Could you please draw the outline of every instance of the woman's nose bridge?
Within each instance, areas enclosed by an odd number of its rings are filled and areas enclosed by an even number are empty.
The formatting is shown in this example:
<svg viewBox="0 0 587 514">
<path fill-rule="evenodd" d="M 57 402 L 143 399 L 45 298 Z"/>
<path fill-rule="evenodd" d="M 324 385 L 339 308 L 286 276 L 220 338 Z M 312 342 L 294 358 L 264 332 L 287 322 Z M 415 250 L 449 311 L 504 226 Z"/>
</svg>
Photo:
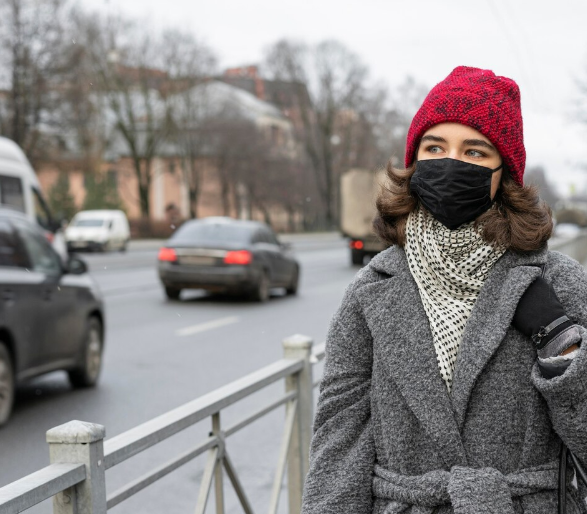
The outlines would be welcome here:
<svg viewBox="0 0 587 514">
<path fill-rule="evenodd" d="M 449 158 L 455 159 L 459 159 L 460 155 L 460 148 L 454 145 L 449 145 L 447 153 Z"/>
</svg>

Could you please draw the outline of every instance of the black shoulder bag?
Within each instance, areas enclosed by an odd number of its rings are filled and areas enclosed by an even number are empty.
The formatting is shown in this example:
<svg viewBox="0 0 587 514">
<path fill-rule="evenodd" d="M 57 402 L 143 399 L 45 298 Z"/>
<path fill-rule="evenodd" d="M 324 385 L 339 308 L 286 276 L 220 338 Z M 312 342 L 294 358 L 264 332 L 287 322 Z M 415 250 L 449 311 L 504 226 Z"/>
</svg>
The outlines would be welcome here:
<svg viewBox="0 0 587 514">
<path fill-rule="evenodd" d="M 568 449 L 565 444 L 561 440 L 561 447 L 559 467 L 558 503 L 558 514 L 566 514 L 566 495 L 567 467 L 569 459 L 574 468 L 577 481 L 581 480 L 587 487 L 587 473 L 582 465 L 574 454 L 570 451 Z M 546 266 L 542 266 L 542 278 L 545 278 Z"/>
</svg>

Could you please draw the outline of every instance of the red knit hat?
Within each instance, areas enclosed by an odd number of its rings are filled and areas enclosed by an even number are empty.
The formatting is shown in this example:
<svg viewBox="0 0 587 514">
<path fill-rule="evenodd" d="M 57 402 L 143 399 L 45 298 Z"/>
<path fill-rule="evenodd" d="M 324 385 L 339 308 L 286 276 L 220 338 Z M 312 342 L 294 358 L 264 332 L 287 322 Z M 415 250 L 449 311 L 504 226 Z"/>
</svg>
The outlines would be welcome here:
<svg viewBox="0 0 587 514">
<path fill-rule="evenodd" d="M 413 119 L 407 137 L 405 163 L 406 168 L 412 164 L 421 138 L 430 127 L 443 122 L 455 122 L 470 126 L 486 136 L 498 150 L 513 179 L 522 186 L 526 155 L 523 140 L 523 124 L 522 120 L 519 89 L 516 83 L 508 78 L 494 75 L 493 71 L 461 66 L 454 69 L 446 79 L 438 84 L 431 90 Z"/>
</svg>

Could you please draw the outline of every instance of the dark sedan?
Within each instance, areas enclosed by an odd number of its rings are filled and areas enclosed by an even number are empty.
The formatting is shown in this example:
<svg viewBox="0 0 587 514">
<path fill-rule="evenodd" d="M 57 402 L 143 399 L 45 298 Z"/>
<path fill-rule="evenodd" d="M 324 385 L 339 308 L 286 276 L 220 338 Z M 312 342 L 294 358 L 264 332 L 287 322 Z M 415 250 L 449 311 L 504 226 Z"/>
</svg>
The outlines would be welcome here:
<svg viewBox="0 0 587 514">
<path fill-rule="evenodd" d="M 202 289 L 213 292 L 244 294 L 257 301 L 264 302 L 269 298 L 271 287 L 284 287 L 288 294 L 297 294 L 300 268 L 298 263 L 291 254 L 289 246 L 279 242 L 273 231 L 264 223 L 226 218 L 206 218 L 185 222 L 159 252 L 159 275 L 169 299 L 178 299 L 182 289 Z"/>
<path fill-rule="evenodd" d="M 77 257 L 70 257 L 67 263 L 63 263 L 39 228 L 31 223 L 23 215 L 7 210 L 0 210 L 0 426 L 8 420 L 14 400 L 15 385 L 19 382 L 55 370 L 66 370 L 73 387 L 86 387 L 95 385 L 99 376 L 102 361 L 104 318 L 102 301 L 96 285 L 88 274 L 86 264 Z"/>
</svg>

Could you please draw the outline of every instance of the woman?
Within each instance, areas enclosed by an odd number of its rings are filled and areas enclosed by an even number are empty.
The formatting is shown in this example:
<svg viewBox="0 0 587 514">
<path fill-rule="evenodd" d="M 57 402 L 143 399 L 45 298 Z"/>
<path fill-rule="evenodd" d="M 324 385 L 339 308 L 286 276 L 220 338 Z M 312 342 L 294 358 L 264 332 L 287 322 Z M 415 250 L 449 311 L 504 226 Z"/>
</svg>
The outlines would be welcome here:
<svg viewBox="0 0 587 514">
<path fill-rule="evenodd" d="M 534 189 L 523 186 L 525 160 L 519 90 L 515 82 L 486 70 L 459 66 L 430 92 L 412 122 L 407 139 L 405 172 L 388 167 L 389 186 L 382 191 L 377 203 L 376 233 L 391 245 L 357 274 L 332 322 L 327 341 L 327 357 L 314 426 L 309 473 L 305 483 L 303 514 L 348 513 L 472 514 L 499 513 L 553 514 L 557 508 L 557 465 L 562 440 L 580 460 L 587 463 L 587 353 L 582 342 L 587 339 L 587 281 L 584 269 L 572 259 L 545 249 L 553 228 L 549 209 L 540 202 Z M 584 501 L 587 491 L 568 482 L 567 513 L 587 513 Z"/>
</svg>

